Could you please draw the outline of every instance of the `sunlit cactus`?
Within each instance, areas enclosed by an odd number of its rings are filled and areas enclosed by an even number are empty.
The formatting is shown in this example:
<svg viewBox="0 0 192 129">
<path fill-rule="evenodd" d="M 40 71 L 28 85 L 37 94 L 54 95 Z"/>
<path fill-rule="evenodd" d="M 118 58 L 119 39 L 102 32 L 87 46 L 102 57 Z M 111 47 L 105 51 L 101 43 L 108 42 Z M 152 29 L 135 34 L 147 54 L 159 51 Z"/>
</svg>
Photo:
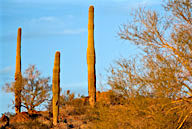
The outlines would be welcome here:
<svg viewBox="0 0 192 129">
<path fill-rule="evenodd" d="M 58 50 L 55 55 L 55 59 L 54 63 L 53 74 L 52 86 L 53 98 L 52 102 L 53 108 L 53 125 L 57 125 L 58 121 L 59 111 L 59 105 L 60 89 L 60 53 Z"/>
<path fill-rule="evenodd" d="M 89 102 L 92 107 L 94 107 L 96 100 L 96 84 L 95 67 L 95 56 L 94 39 L 94 7 L 92 6 L 91 5 L 89 9 L 88 26 L 88 39 L 87 56 L 88 73 L 88 88 L 89 98 Z"/>
<path fill-rule="evenodd" d="M 15 79 L 15 112 L 18 113 L 21 111 L 21 88 L 22 82 L 21 67 L 21 28 L 18 29 L 17 42 L 16 57 L 16 64 Z"/>
</svg>

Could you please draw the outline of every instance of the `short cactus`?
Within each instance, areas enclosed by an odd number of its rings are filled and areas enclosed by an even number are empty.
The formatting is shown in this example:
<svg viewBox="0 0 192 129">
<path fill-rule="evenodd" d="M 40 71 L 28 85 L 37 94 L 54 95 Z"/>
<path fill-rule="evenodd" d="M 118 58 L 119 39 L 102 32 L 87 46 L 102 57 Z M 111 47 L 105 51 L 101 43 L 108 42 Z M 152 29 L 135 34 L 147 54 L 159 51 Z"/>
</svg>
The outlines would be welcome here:
<svg viewBox="0 0 192 129">
<path fill-rule="evenodd" d="M 89 9 L 88 26 L 88 39 L 87 56 L 88 73 L 88 86 L 89 98 L 89 102 L 92 107 L 94 107 L 96 100 L 96 83 L 95 66 L 95 56 L 94 39 L 94 7 L 92 6 L 91 5 Z"/>
<path fill-rule="evenodd" d="M 55 55 L 55 59 L 54 63 L 53 74 L 52 87 L 53 97 L 52 101 L 53 111 L 53 125 L 57 125 L 58 121 L 59 111 L 59 105 L 60 89 L 60 52 L 57 51 Z"/>
<path fill-rule="evenodd" d="M 21 110 L 21 88 L 22 82 L 21 67 L 21 28 L 18 29 L 17 42 L 16 57 L 16 64 L 15 79 L 15 110 L 16 114 L 20 112 Z"/>
</svg>

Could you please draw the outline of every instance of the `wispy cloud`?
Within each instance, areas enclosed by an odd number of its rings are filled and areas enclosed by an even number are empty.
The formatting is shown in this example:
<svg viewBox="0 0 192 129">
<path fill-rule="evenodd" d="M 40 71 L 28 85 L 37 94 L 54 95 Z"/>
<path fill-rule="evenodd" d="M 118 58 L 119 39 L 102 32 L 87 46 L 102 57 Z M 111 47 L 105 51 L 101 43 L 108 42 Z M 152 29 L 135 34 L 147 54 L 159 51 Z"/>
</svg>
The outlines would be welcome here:
<svg viewBox="0 0 192 129">
<path fill-rule="evenodd" d="M 160 4 L 161 1 L 159 0 L 141 0 L 135 4 L 137 5 L 135 6 L 143 7 L 141 6 L 146 6 L 144 7 L 149 6 Z"/>
<path fill-rule="evenodd" d="M 150 4 L 148 5 L 161 2 L 161 0 L 136 0 L 132 1 L 126 0 L 106 0 L 107 2 L 111 1 L 109 2 L 122 3 L 129 3 L 130 4 L 131 2 L 131 5 L 135 5 L 138 4 L 143 5 Z"/>
<path fill-rule="evenodd" d="M 119 2 L 117 3 L 122 2 L 127 2 L 127 0 L 111 0 L 114 2 Z"/>
<path fill-rule="evenodd" d="M 54 17 L 49 16 L 47 17 L 42 17 L 38 19 L 41 21 L 46 21 L 51 22 L 56 20 L 56 18 Z"/>
<path fill-rule="evenodd" d="M 5 67 L 1 69 L 0 70 L 0 74 L 6 74 L 11 73 L 12 69 L 12 67 L 10 66 L 6 66 L 8 67 Z"/>
<path fill-rule="evenodd" d="M 29 21 L 28 22 L 34 23 L 47 22 L 55 22 L 59 20 L 55 17 L 51 16 L 41 16 L 43 17 L 36 18 Z"/>
<path fill-rule="evenodd" d="M 84 28 L 80 28 L 78 29 L 66 29 L 62 31 L 58 32 L 58 34 L 65 35 L 74 35 L 83 33 L 87 31 L 88 30 Z"/>
<path fill-rule="evenodd" d="M 42 30 L 42 29 L 39 31 L 33 31 L 24 33 L 23 36 L 25 39 L 39 38 L 43 38 L 49 36 L 56 36 L 71 35 L 78 35 L 86 32 L 87 30 L 83 28 L 78 28 L 80 29 L 70 29 L 56 30 L 58 29 L 52 30 Z"/>
<path fill-rule="evenodd" d="M 65 16 L 67 17 L 45 16 L 43 16 L 36 18 L 29 19 L 25 21 L 24 27 L 26 31 L 23 33 L 23 37 L 28 39 L 45 37 L 48 36 L 55 36 L 72 35 L 76 35 L 81 34 L 87 31 L 87 29 L 82 27 L 71 28 L 67 26 L 71 26 L 71 24 L 76 24 L 68 22 L 75 17 L 74 16 L 70 14 L 69 14 Z"/>
<path fill-rule="evenodd" d="M 53 0 L 55 1 L 51 0 L 12 0 L 13 2 L 20 3 L 56 3 L 54 2 L 59 3 L 71 3 L 74 2 L 72 3 L 76 2 L 80 3 L 81 2 L 87 2 L 84 0 Z M 89 1 L 93 1 L 95 0 L 91 0 Z"/>
</svg>

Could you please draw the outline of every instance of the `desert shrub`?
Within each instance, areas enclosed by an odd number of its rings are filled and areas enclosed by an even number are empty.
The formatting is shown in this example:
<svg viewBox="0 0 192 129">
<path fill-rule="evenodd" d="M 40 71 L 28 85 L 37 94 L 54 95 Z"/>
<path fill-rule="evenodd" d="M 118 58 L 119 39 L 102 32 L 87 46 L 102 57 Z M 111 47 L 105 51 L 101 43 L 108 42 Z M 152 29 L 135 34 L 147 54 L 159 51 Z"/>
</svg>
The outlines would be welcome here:
<svg viewBox="0 0 192 129">
<path fill-rule="evenodd" d="M 70 93 L 70 90 L 66 90 L 68 91 L 64 91 L 64 92 L 60 97 L 60 105 L 72 104 L 71 103 L 73 99 L 74 101 L 75 94 L 74 93 Z"/>
<path fill-rule="evenodd" d="M 162 128 L 171 129 L 176 128 L 180 125 L 179 124 L 178 120 L 180 115 L 176 110 L 170 111 L 168 114 L 167 109 L 170 109 L 172 105 L 166 105 L 168 104 L 170 100 L 165 98 L 157 99 L 152 98 L 148 97 L 138 96 L 139 97 L 131 98 L 127 99 L 126 103 L 122 105 L 119 104 L 115 105 L 108 105 L 108 106 L 101 104 L 97 103 L 95 108 L 91 108 L 87 109 L 86 116 L 86 120 L 92 123 L 92 127 L 91 128 L 103 129 L 103 128 L 107 129 L 116 128 L 134 128 L 139 129 L 137 128 L 148 129 L 157 129 Z M 189 117 L 188 119 L 183 126 L 183 128 L 189 128 L 191 123 L 190 124 L 191 121 Z"/>
</svg>

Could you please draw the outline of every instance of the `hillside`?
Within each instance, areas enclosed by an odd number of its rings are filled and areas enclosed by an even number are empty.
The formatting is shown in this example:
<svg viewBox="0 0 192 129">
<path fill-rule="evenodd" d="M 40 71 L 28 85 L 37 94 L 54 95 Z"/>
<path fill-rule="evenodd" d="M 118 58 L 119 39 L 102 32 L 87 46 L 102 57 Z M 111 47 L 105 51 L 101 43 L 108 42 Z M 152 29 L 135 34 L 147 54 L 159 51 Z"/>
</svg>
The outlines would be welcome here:
<svg viewBox="0 0 192 129">
<path fill-rule="evenodd" d="M 72 128 L 77 129 L 112 129 L 116 128 L 123 129 L 130 129 L 135 128 L 150 129 L 163 128 L 170 129 L 177 128 L 181 123 L 184 117 L 185 116 L 181 117 L 179 110 L 175 109 L 171 111 L 170 109 L 171 105 L 167 105 L 171 101 L 168 99 L 156 99 L 147 97 L 139 96 L 134 98 L 130 98 L 126 99 L 121 96 L 114 94 L 112 91 L 102 92 L 101 93 L 97 92 L 98 100 L 95 107 L 93 108 L 89 106 L 86 97 L 76 99 L 74 98 L 70 100 L 63 102 L 60 108 L 59 123 L 56 127 L 52 125 L 52 110 L 44 111 L 37 111 L 30 114 L 23 112 L 19 114 L 15 115 L 9 115 L 9 124 L 4 128 L 9 129 L 45 129 L 49 128 L 58 129 L 68 129 Z M 190 115 L 186 120 L 181 129 L 192 129 L 192 118 Z M 68 97 L 73 94 L 68 94 L 70 95 L 64 97 Z M 98 99 L 102 97 L 104 99 Z"/>
</svg>

